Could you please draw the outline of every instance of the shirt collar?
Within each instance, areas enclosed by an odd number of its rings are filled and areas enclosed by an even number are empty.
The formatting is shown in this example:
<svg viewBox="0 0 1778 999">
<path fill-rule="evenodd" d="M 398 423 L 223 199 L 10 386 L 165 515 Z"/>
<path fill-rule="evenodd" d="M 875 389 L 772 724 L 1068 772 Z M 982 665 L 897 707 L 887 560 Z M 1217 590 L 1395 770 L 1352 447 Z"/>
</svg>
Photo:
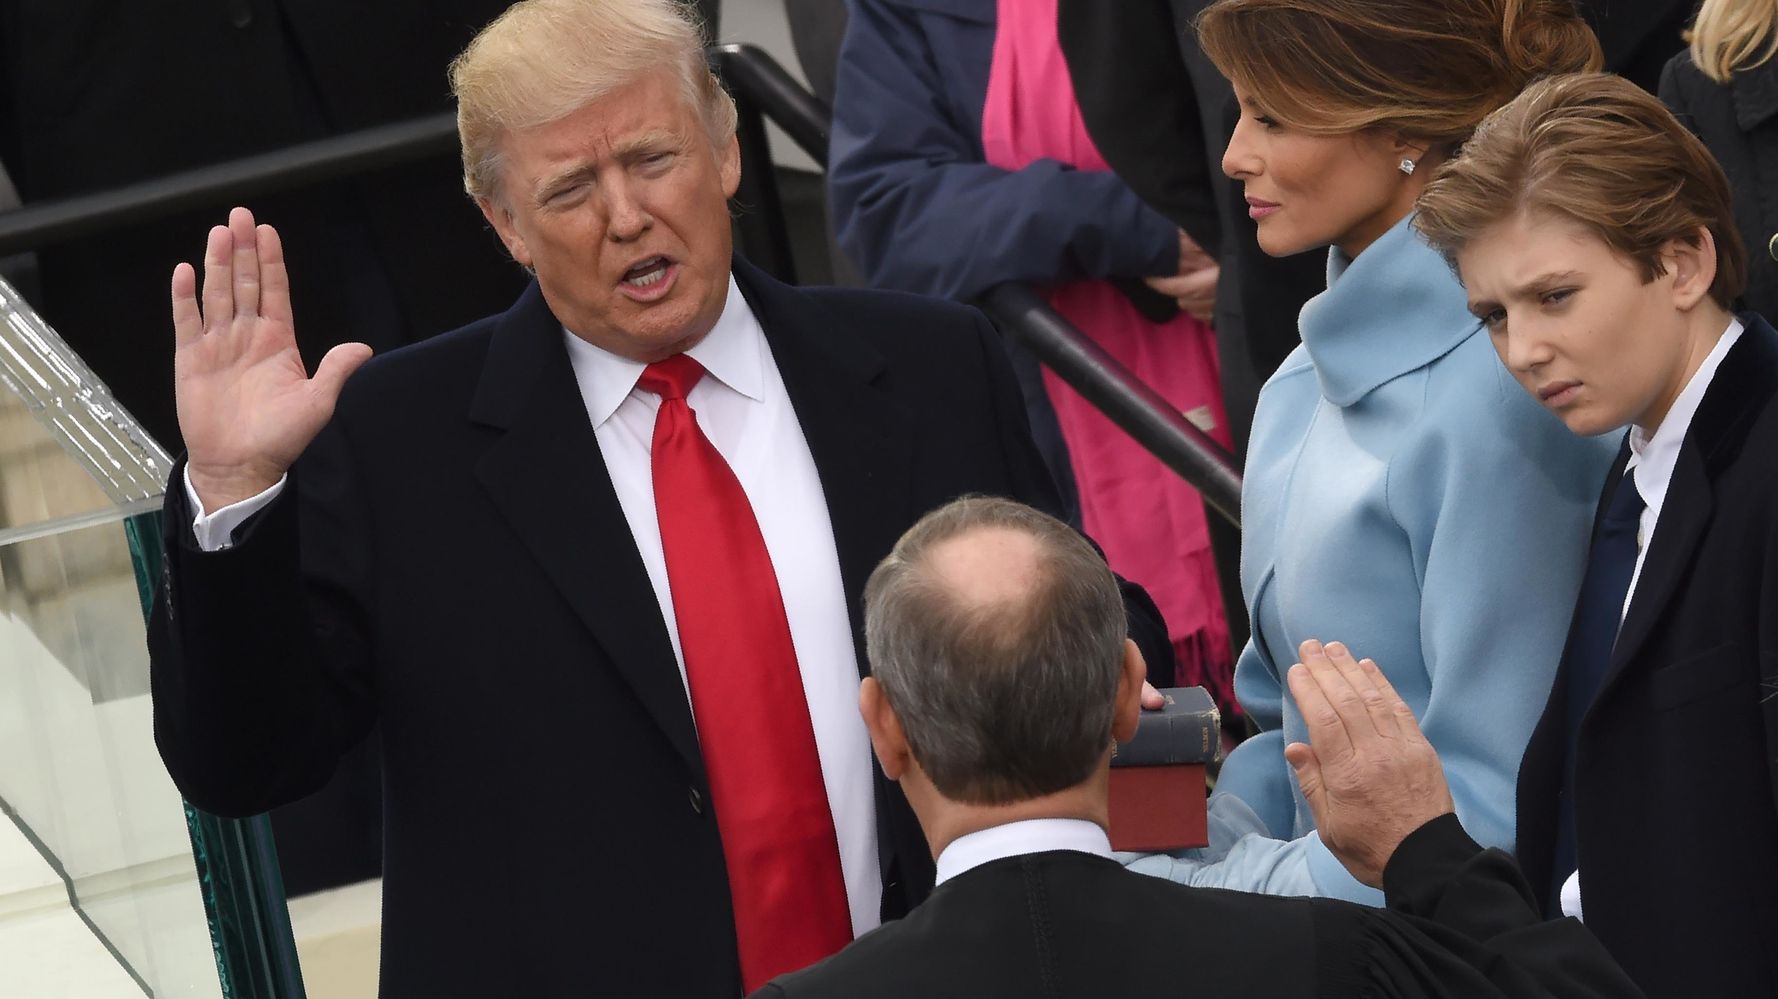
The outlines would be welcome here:
<svg viewBox="0 0 1778 999">
<path fill-rule="evenodd" d="M 710 332 L 686 353 L 722 384 L 750 400 L 764 401 L 764 334 L 731 273 L 724 308 Z M 569 357 L 593 426 L 599 428 L 630 395 L 646 366 L 593 345 L 564 327 Z"/>
<path fill-rule="evenodd" d="M 936 885 L 990 862 L 1015 856 L 1061 850 L 1080 852 L 1107 858 L 1113 856 L 1105 829 L 1090 821 L 1067 818 L 1040 818 L 1012 822 L 971 833 L 956 839 L 941 852 L 936 863 Z"/>
<path fill-rule="evenodd" d="M 1660 509 L 1677 460 L 1679 451 L 1695 414 L 1719 365 L 1743 332 L 1743 326 L 1738 319 L 1732 319 L 1728 327 L 1673 403 L 1652 435 L 1634 425 L 1629 432 L 1629 443 L 1632 453 L 1630 463 L 1636 487 L 1648 508 L 1656 511 Z"/>
</svg>

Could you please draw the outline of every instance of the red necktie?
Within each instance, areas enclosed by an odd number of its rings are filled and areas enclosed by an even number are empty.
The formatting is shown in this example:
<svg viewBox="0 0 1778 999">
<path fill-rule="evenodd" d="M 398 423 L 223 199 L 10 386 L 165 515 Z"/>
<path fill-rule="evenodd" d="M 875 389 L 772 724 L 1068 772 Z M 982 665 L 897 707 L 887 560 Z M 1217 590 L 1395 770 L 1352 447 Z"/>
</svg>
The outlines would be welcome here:
<svg viewBox="0 0 1778 999">
<path fill-rule="evenodd" d="M 851 940 L 850 916 L 834 830 L 797 660 L 775 571 L 751 506 L 736 476 L 699 427 L 686 396 L 705 373 L 696 361 L 683 354 L 647 366 L 638 387 L 661 397 L 653 434 L 651 460 L 656 509 L 693 710 L 729 878 L 744 991 L 752 992 L 777 975 L 804 967 L 840 950 Z"/>
</svg>

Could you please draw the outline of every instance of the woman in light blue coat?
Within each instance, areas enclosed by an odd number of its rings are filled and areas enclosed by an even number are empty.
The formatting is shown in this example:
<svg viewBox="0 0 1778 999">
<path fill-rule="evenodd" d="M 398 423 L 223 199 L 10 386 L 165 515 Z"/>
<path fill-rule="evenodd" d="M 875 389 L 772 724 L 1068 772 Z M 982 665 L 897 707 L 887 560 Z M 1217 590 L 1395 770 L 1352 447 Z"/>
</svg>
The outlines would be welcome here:
<svg viewBox="0 0 1778 999">
<path fill-rule="evenodd" d="M 1321 844 L 1282 749 L 1307 735 L 1282 679 L 1303 639 L 1335 637 L 1377 659 L 1441 755 L 1463 825 L 1485 846 L 1513 847 L 1516 770 L 1554 678 L 1582 570 L 1594 503 L 1616 447 L 1610 440 L 1576 438 L 1516 386 L 1474 318 L 1456 276 L 1411 226 L 1413 205 L 1433 169 L 1488 114 L 1539 74 L 1597 68 L 1598 42 L 1565 0 L 1220 0 L 1199 20 L 1202 47 L 1233 82 L 1242 112 L 1223 165 L 1243 183 L 1262 249 L 1276 256 L 1328 245 L 1328 290 L 1305 305 L 1300 321 L 1303 342 L 1261 390 L 1244 483 L 1242 581 L 1254 633 L 1237 666 L 1236 694 L 1260 730 L 1226 760 L 1211 805 L 1212 843 L 1206 852 L 1136 859 L 1131 867 L 1193 884 L 1381 903 L 1381 894 L 1356 882 Z"/>
</svg>

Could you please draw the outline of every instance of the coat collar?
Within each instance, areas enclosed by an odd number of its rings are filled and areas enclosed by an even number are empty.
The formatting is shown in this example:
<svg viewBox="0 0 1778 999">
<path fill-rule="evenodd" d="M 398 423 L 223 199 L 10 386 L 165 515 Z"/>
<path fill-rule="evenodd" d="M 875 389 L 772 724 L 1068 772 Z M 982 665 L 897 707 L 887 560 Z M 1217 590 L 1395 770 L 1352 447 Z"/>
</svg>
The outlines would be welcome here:
<svg viewBox="0 0 1778 999">
<path fill-rule="evenodd" d="M 1778 334 L 1759 314 L 1748 312 L 1738 316 L 1746 330 L 1724 358 L 1697 409 L 1675 465 L 1663 509 L 1605 679 L 1607 688 L 1647 641 L 1663 607 L 1672 599 L 1713 513 L 1716 480 L 1739 458 L 1754 423 L 1778 393 Z"/>
<path fill-rule="evenodd" d="M 1468 339 L 1479 327 L 1479 321 L 1468 312 L 1466 294 L 1443 258 L 1419 236 L 1410 214 L 1354 259 L 1335 249 L 1329 250 L 1328 289 L 1305 304 L 1299 317 L 1303 344 L 1313 363 L 1323 397 L 1340 407 L 1351 406 L 1381 385 L 1432 362 Z"/>
<path fill-rule="evenodd" d="M 1735 72 L 1730 82 L 1737 125 L 1745 132 L 1751 132 L 1778 112 L 1778 59 L 1768 59 L 1763 65 Z"/>
<path fill-rule="evenodd" d="M 695 731 L 662 616 L 608 475 L 570 363 L 561 327 L 534 281 L 495 326 L 469 413 L 470 421 L 502 431 L 477 463 L 476 476 L 508 525 L 535 558 L 700 780 L 704 774 Z M 864 667 L 861 590 L 878 557 L 890 549 L 908 517 L 907 467 L 911 457 L 910 413 L 880 386 L 884 358 L 847 330 L 847 323 L 813 294 L 784 286 L 737 257 L 732 273 L 767 338 L 815 462 L 829 508 L 861 671 Z"/>
</svg>

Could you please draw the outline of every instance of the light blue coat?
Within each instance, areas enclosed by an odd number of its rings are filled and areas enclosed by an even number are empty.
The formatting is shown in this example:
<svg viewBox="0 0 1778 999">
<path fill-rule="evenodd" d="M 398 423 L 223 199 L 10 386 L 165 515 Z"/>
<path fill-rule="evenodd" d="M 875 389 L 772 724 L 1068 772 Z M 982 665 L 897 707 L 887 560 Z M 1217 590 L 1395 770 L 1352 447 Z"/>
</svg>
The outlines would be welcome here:
<svg viewBox="0 0 1778 999">
<path fill-rule="evenodd" d="M 1520 760 L 1552 686 L 1582 574 L 1591 519 L 1618 437 L 1577 438 L 1514 382 L 1466 306 L 1465 292 L 1443 260 L 1410 227 L 1411 218 L 1400 223 L 1353 260 L 1331 251 L 1328 290 L 1305 304 L 1300 321 L 1303 343 L 1267 382 L 1259 399 L 1245 470 L 1241 578 L 1255 632 L 1236 665 L 1237 697 L 1262 731 L 1236 749 L 1224 765 L 1212 804 L 1212 842 L 1208 851 L 1135 860 L 1131 867 L 1188 883 L 1281 894 L 1333 896 L 1380 905 L 1382 894 L 1357 883 L 1323 845 L 1282 751 L 1289 741 L 1306 741 L 1305 725 L 1282 679 L 1303 639 L 1338 640 L 1378 662 L 1440 754 L 1461 821 L 1480 844 L 1513 848 L 1514 792 Z"/>
</svg>

